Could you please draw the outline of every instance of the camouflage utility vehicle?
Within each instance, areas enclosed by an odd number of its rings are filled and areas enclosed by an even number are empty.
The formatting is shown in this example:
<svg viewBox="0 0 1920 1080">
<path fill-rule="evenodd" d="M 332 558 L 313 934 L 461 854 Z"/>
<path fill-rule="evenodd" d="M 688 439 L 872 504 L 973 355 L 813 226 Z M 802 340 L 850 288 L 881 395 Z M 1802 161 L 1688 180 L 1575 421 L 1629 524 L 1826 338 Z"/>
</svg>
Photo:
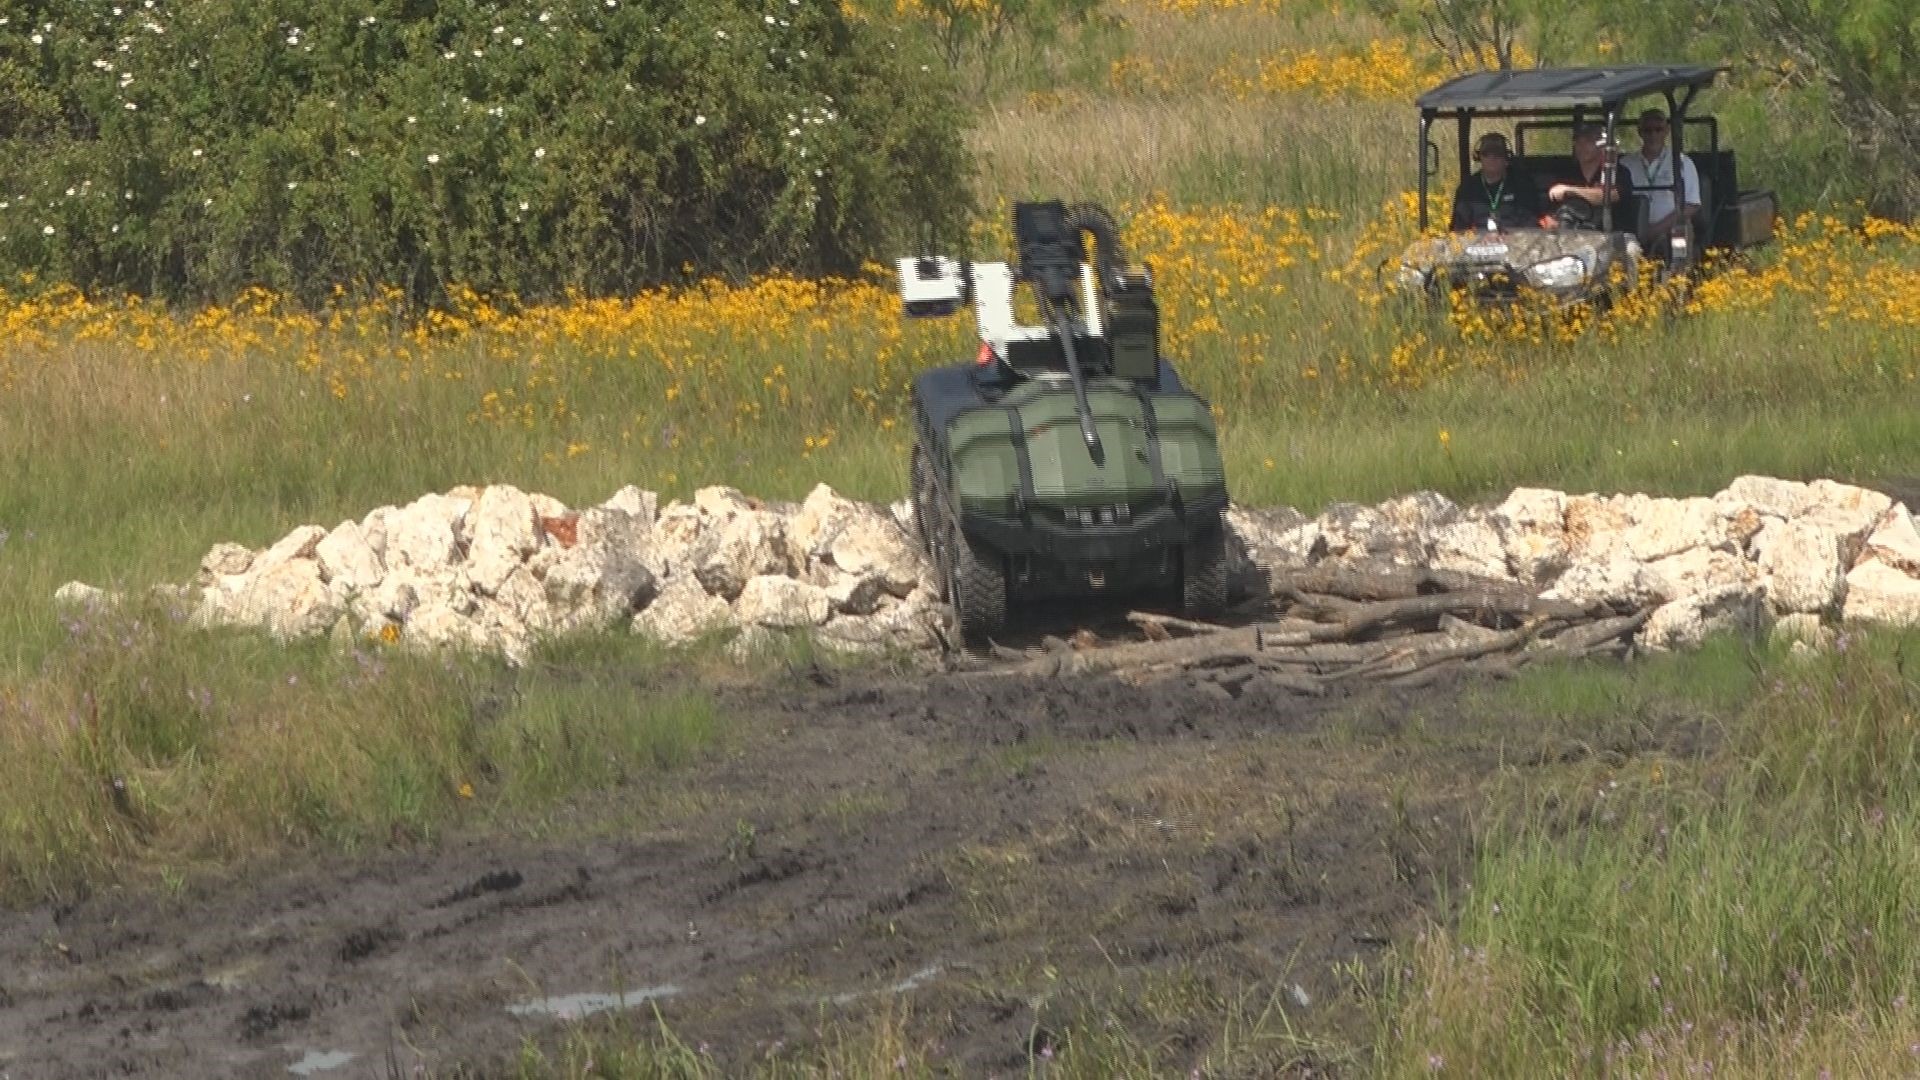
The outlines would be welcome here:
<svg viewBox="0 0 1920 1080">
<path fill-rule="evenodd" d="M 1477 300 L 1499 302 L 1530 297 L 1560 304 L 1608 298 L 1649 272 L 1663 277 L 1697 270 L 1703 249 L 1743 250 L 1771 240 L 1777 207 L 1772 191 L 1740 189 L 1732 150 L 1722 148 L 1717 119 L 1691 112 L 1696 98 L 1726 68 L 1693 65 L 1479 71 L 1454 78 L 1419 97 L 1418 221 L 1422 235 L 1385 273 L 1404 291 L 1433 295 L 1463 289 Z M 1441 149 L 1432 139 L 1437 122 L 1453 121 L 1461 184 L 1470 183 L 1483 152 L 1505 155 L 1504 195 L 1540 208 L 1540 214 L 1516 225 L 1511 214 L 1452 220 L 1448 234 L 1429 235 L 1433 181 L 1440 173 Z M 1665 168 L 1641 169 L 1651 180 L 1646 186 L 1615 188 L 1623 155 L 1616 137 L 1619 125 L 1650 107 L 1661 113 L 1657 131 L 1668 138 Z M 1583 134 L 1601 157 L 1598 200 L 1570 194 L 1552 200 L 1555 180 L 1580 175 L 1583 165 L 1570 150 Z M 1670 207 L 1700 206 L 1662 229 L 1649 211 L 1660 200 Z M 1671 167 L 1684 154 L 1695 166 L 1690 170 Z M 1494 208 L 1499 208 L 1502 188 L 1488 187 Z M 1697 173 L 1698 191 L 1688 191 L 1688 172 Z"/>
<path fill-rule="evenodd" d="M 911 499 L 917 534 L 937 567 L 964 642 L 976 647 L 1000 631 L 1017 608 L 1036 599 L 1159 590 L 1186 612 L 1205 617 L 1225 606 L 1226 570 L 1222 516 L 1228 497 L 1209 403 L 1185 389 L 1159 350 L 1159 318 L 1149 271 L 1127 263 L 1113 218 L 1097 207 L 1037 202 L 1017 204 L 1012 212 L 1018 262 L 969 262 L 930 256 L 901 259 L 897 267 L 907 316 L 944 317 L 972 308 L 981 342 L 974 359 L 921 374 L 911 392 L 916 439 L 911 454 Z M 1018 322 L 1015 300 L 1030 301 L 1039 324 Z"/>
</svg>

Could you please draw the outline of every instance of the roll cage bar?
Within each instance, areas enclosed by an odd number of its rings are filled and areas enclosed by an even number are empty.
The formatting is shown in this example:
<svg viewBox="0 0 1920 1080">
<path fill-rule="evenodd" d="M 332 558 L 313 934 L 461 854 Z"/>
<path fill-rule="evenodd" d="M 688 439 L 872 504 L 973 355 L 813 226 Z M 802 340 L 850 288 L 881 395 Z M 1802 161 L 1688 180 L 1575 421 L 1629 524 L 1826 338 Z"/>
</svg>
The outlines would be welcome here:
<svg viewBox="0 0 1920 1080">
<path fill-rule="evenodd" d="M 1473 122 L 1480 118 L 1517 118 L 1515 154 L 1523 154 L 1526 129 L 1569 128 L 1599 117 L 1608 146 L 1617 146 L 1616 130 L 1628 100 L 1656 93 L 1664 97 L 1670 122 L 1670 152 L 1677 165 L 1684 151 L 1684 131 L 1692 101 L 1728 67 L 1700 65 L 1641 65 L 1603 68 L 1546 68 L 1511 71 L 1480 71 L 1461 75 L 1421 95 L 1416 102 L 1419 112 L 1418 226 L 1423 233 L 1429 226 L 1430 180 L 1439 170 L 1439 149 L 1431 137 L 1435 122 L 1454 119 L 1460 176 L 1470 174 Z M 1612 168 L 1602 170 L 1601 229 L 1613 231 Z M 1675 167 L 1670 186 L 1679 208 L 1687 205 L 1683 169 Z M 1720 142 L 1717 122 L 1708 117 L 1709 140 L 1716 151 Z"/>
</svg>

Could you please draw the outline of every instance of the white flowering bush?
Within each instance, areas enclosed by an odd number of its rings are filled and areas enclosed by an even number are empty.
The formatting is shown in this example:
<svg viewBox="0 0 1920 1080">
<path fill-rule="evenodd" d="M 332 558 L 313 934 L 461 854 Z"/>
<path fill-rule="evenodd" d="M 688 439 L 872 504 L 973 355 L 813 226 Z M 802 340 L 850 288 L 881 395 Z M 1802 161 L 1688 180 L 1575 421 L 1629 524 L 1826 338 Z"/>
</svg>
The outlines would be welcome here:
<svg viewBox="0 0 1920 1080">
<path fill-rule="evenodd" d="M 762 269 L 848 270 L 926 227 L 953 228 L 967 213 L 961 111 L 943 78 L 903 59 L 885 29 L 847 18 L 835 0 L 347 0 L 321 5 L 299 0 L 32 0 L 0 7 L 0 272 L 175 298 L 221 297 L 252 284 L 307 298 L 392 284 L 428 301 L 456 286 L 527 296 L 631 291 L 684 273 L 747 273 Z"/>
</svg>

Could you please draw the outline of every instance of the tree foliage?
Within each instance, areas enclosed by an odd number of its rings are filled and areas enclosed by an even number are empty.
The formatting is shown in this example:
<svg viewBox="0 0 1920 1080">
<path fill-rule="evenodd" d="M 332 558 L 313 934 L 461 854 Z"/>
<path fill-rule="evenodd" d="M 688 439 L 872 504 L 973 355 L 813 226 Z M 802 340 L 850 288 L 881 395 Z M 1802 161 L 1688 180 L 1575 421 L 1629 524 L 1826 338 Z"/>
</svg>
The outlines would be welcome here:
<svg viewBox="0 0 1920 1080">
<path fill-rule="evenodd" d="M 1909 217 L 1920 216 L 1920 5 L 1908 0 L 1742 0 L 1729 24 L 1736 33 L 1748 29 L 1776 43 L 1786 62 L 1781 69 L 1788 79 L 1824 86 L 1833 116 L 1843 125 L 1866 173 L 1870 197 L 1880 210 Z"/>
<path fill-rule="evenodd" d="M 875 28 L 846 16 L 838 4 L 771 0 L 348 0 L 318 5 L 299 0 L 13 0 L 0 23 L 0 269 L 151 295 L 217 297 L 254 283 L 312 298 L 339 286 L 397 285 L 427 301 L 456 284 L 526 296 L 629 291 L 679 274 L 685 264 L 710 272 L 852 270 L 932 220 L 951 228 L 966 216 L 963 118 L 943 76 L 912 71 Z"/>
</svg>

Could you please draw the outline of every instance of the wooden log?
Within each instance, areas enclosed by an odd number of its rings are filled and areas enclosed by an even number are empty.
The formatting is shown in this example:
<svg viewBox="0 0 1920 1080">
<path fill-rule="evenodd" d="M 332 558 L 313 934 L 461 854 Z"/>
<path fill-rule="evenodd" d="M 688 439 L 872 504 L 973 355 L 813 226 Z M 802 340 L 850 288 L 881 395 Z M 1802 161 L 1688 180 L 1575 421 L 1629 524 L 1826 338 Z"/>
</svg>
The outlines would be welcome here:
<svg viewBox="0 0 1920 1080">
<path fill-rule="evenodd" d="M 1146 631 L 1155 627 L 1169 631 L 1178 631 L 1189 634 L 1214 634 L 1230 630 L 1228 626 L 1186 619 L 1150 612 L 1133 611 L 1128 613 L 1125 619 Z"/>
<path fill-rule="evenodd" d="M 1334 676 L 1341 680 L 1377 676 L 1401 677 L 1452 661 L 1473 660 L 1493 654 L 1520 649 L 1546 624 L 1544 619 L 1535 619 L 1513 630 L 1502 632 L 1493 637 L 1463 643 L 1434 645 L 1398 655 L 1389 655 L 1371 663 L 1357 666 Z M 1444 642 L 1453 640 L 1443 633 L 1430 636 Z"/>
<path fill-rule="evenodd" d="M 1318 594 L 1354 601 L 1372 602 L 1407 599 L 1430 594 L 1454 592 L 1504 593 L 1515 596 L 1532 595 L 1525 587 L 1515 582 L 1446 570 L 1405 566 L 1373 560 L 1343 564 L 1324 563 L 1302 570 L 1273 572 L 1270 578 L 1270 589 L 1276 598 Z"/>
<path fill-rule="evenodd" d="M 1309 621 L 1322 621 L 1326 619 L 1342 617 L 1360 606 L 1359 601 L 1329 595 L 1295 592 L 1287 596 L 1289 603 L 1283 614 L 1289 617 Z"/>
<path fill-rule="evenodd" d="M 1615 639 L 1630 636 L 1636 632 L 1648 621 L 1654 609 L 1650 607 L 1632 614 L 1601 619 L 1571 627 L 1546 640 L 1543 644 L 1546 649 L 1564 652 L 1578 652 L 1610 642 Z"/>
<path fill-rule="evenodd" d="M 1354 638 L 1386 625 L 1413 622 L 1436 624 L 1442 615 L 1489 617 L 1494 615 L 1521 620 L 1539 616 L 1570 621 L 1583 619 L 1588 611 L 1583 605 L 1545 600 L 1528 593 L 1466 591 L 1375 602 L 1363 605 L 1340 620 L 1341 637 Z"/>
<path fill-rule="evenodd" d="M 1263 663 L 1327 666 L 1362 663 L 1383 656 L 1400 642 L 1351 644 L 1340 641 L 1300 646 L 1278 646 L 1262 649 L 1258 655 Z"/>
</svg>

